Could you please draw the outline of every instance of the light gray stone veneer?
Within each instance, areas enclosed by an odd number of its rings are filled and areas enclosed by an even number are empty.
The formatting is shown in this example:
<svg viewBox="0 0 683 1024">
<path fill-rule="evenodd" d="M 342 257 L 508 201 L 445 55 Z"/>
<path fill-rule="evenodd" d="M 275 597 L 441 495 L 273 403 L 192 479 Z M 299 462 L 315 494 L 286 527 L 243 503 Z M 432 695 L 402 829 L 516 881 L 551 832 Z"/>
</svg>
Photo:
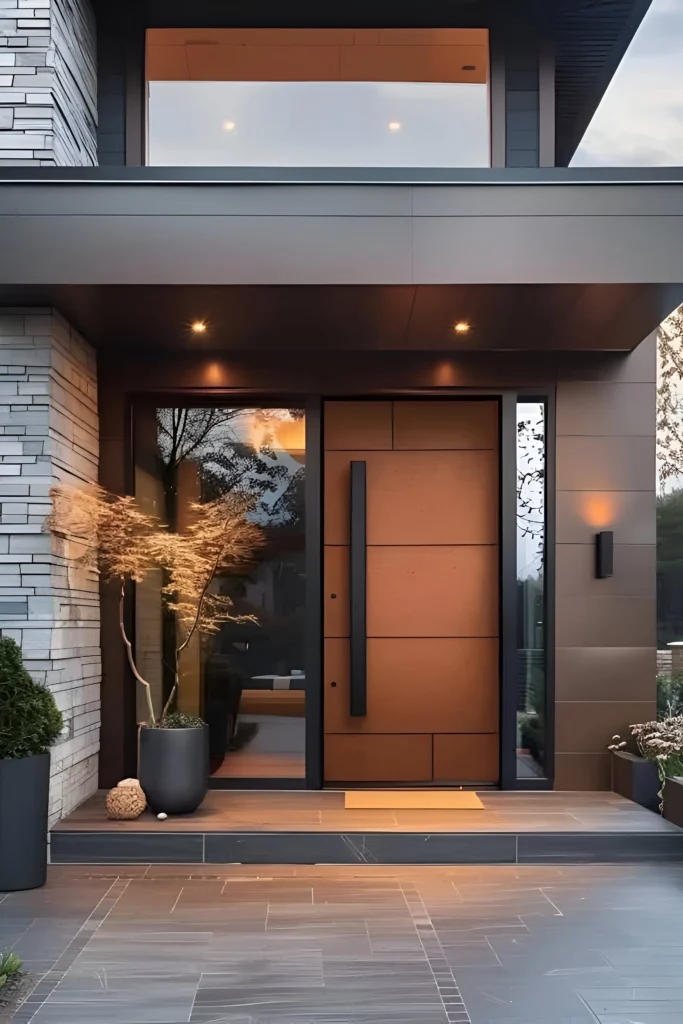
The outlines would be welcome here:
<svg viewBox="0 0 683 1024">
<path fill-rule="evenodd" d="M 0 309 L 0 631 L 21 644 L 25 664 L 33 676 L 51 688 L 66 721 L 66 734 L 52 750 L 50 814 L 52 824 L 97 789 L 97 759 L 99 744 L 101 666 L 99 624 L 99 587 L 96 575 L 78 565 L 65 541 L 45 531 L 45 518 L 50 509 L 49 489 L 58 480 L 75 485 L 97 481 L 99 449 L 96 364 L 94 351 L 54 309 Z"/>
<path fill-rule="evenodd" d="M 97 112 L 96 40 L 94 15 L 88 0 L 0 0 L 0 166 L 88 166 L 97 164 L 96 132 Z"/>
</svg>

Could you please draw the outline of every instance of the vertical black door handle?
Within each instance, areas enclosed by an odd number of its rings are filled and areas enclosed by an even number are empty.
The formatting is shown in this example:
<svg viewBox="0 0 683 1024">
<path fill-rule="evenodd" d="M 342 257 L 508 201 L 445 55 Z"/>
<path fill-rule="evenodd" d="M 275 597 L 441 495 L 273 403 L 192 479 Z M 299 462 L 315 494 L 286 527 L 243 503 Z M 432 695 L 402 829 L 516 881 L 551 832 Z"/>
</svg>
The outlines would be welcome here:
<svg viewBox="0 0 683 1024">
<path fill-rule="evenodd" d="M 351 461 L 350 466 L 350 716 L 361 717 L 366 715 L 367 701 L 367 602 L 366 585 L 367 563 L 366 510 L 366 461 Z"/>
</svg>

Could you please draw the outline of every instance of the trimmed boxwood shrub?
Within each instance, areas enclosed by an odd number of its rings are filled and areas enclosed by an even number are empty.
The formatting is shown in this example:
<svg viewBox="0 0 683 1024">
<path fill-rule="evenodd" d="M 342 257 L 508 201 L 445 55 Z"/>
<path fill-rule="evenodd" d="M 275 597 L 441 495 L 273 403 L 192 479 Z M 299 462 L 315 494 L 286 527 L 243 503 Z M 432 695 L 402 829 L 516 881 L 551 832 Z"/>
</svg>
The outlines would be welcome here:
<svg viewBox="0 0 683 1024">
<path fill-rule="evenodd" d="M 180 711 L 172 711 L 159 721 L 158 727 L 166 729 L 175 729 L 196 728 L 204 726 L 206 723 L 199 717 Z"/>
<path fill-rule="evenodd" d="M 39 755 L 48 751 L 63 729 L 63 719 L 52 694 L 47 688 L 34 681 L 23 665 L 21 651 L 15 641 L 7 637 L 0 637 L 0 759 L 15 759 Z"/>
</svg>

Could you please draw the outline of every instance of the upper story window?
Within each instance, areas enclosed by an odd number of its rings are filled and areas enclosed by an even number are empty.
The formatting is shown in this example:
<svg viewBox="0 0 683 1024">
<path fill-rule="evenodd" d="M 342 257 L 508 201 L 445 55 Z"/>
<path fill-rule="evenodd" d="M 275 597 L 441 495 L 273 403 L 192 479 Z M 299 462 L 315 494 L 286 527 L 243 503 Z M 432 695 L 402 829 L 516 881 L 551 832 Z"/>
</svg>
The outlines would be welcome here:
<svg viewBox="0 0 683 1024">
<path fill-rule="evenodd" d="M 267 166 L 476 167 L 490 166 L 488 31 L 483 29 L 244 29 L 192 30 L 160 29 L 147 32 L 148 130 L 148 163 L 152 165 L 263 167 Z"/>
</svg>

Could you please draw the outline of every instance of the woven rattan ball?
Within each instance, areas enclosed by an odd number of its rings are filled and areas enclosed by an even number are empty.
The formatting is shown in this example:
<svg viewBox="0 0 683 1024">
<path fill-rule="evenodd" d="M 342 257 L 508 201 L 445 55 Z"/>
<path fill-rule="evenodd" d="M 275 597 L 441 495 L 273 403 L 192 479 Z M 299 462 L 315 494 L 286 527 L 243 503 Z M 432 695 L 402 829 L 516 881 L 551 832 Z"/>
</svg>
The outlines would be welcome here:
<svg viewBox="0 0 683 1024">
<path fill-rule="evenodd" d="M 107 817 L 112 820 L 132 820 L 140 816 L 146 807 L 146 800 L 142 789 L 138 786 L 128 785 L 124 787 L 116 787 L 109 792 L 106 799 L 106 805 Z"/>
</svg>

